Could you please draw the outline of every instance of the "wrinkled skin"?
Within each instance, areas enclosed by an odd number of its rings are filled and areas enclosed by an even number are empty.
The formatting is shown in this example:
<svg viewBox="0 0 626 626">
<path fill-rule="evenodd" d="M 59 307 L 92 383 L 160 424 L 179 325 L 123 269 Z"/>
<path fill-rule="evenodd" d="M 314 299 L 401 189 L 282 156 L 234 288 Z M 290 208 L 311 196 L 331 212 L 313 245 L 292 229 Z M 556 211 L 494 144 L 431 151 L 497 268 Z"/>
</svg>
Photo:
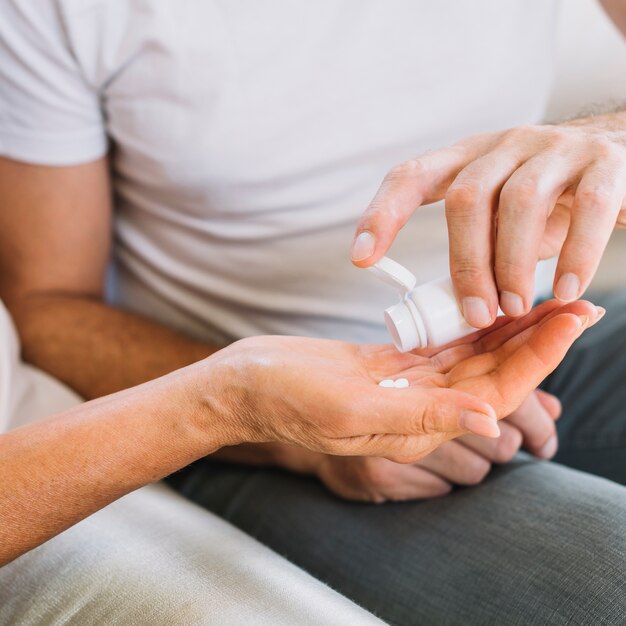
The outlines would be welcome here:
<svg viewBox="0 0 626 626">
<path fill-rule="evenodd" d="M 370 345 L 360 346 L 336 341 L 289 337 L 255 337 L 235 343 L 210 359 L 222 374 L 220 386 L 225 378 L 232 380 L 226 387 L 227 404 L 240 441 L 277 441 L 302 446 L 314 451 L 343 456 L 377 456 L 401 463 L 414 463 L 450 440 L 471 432 L 497 438 L 499 431 L 495 420 L 511 414 L 558 364 L 580 333 L 599 318 L 602 312 L 588 302 L 581 301 L 561 307 L 554 301 L 545 303 L 517 321 L 502 320 L 490 331 L 476 334 L 436 353 L 400 354 L 391 346 Z M 410 381 L 409 389 L 388 389 L 377 386 L 380 379 L 404 377 Z"/>
</svg>

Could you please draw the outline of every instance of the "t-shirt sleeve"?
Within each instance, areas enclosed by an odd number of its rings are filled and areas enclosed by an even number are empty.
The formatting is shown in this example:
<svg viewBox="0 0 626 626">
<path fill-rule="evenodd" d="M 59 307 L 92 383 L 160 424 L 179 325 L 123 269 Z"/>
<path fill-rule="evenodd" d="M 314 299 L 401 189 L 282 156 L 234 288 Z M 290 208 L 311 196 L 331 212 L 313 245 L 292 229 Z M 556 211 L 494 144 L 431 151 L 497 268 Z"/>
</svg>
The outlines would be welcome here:
<svg viewBox="0 0 626 626">
<path fill-rule="evenodd" d="M 61 15 L 55 0 L 1 0 L 0 5 L 0 155 L 29 163 L 48 165 L 70 165 L 97 159 L 107 152 L 107 142 L 105 126 L 98 89 L 87 82 L 68 42 Z"/>
</svg>

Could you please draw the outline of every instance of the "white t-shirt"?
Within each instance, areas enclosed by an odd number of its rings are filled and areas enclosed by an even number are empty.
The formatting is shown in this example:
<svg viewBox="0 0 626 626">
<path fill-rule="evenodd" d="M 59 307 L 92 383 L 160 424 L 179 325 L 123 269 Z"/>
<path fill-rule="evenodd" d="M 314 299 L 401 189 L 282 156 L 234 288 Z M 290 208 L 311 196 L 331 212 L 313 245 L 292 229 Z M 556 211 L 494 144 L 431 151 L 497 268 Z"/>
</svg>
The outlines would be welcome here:
<svg viewBox="0 0 626 626">
<path fill-rule="evenodd" d="M 381 311 L 397 299 L 394 293 L 348 261 L 355 223 L 390 166 L 429 149 L 444 146 L 464 135 L 538 121 L 542 115 L 552 73 L 556 0 L 152 0 L 2 0 L 0 7 L 0 154 L 26 162 L 55 165 L 77 164 L 101 157 L 110 146 L 116 196 L 115 251 L 117 274 L 114 301 L 207 340 L 222 343 L 238 337 L 262 333 L 302 334 L 362 341 L 387 341 Z M 447 272 L 447 239 L 441 206 L 420 209 L 396 242 L 390 255 L 411 268 L 422 282 Z"/>
</svg>

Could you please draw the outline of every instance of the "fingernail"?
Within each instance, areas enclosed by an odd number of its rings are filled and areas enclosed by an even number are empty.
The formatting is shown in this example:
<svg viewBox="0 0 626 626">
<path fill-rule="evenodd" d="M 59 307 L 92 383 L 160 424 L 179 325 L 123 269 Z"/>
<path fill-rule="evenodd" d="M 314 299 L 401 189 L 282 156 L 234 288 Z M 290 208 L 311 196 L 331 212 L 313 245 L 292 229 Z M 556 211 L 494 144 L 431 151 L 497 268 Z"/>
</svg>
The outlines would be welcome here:
<svg viewBox="0 0 626 626">
<path fill-rule="evenodd" d="M 589 316 L 585 315 L 580 315 L 578 316 L 581 321 L 581 330 L 584 330 L 587 326 L 589 322 Z"/>
<path fill-rule="evenodd" d="M 461 427 L 475 434 L 492 438 L 496 438 L 500 436 L 500 431 L 496 418 L 480 413 L 472 411 L 463 411 L 459 417 L 459 423 Z"/>
<path fill-rule="evenodd" d="M 524 314 L 524 302 L 520 295 L 511 292 L 503 291 L 500 295 L 500 304 L 501 308 L 506 315 L 517 317 Z"/>
<path fill-rule="evenodd" d="M 363 260 L 369 257 L 373 254 L 376 244 L 375 237 L 369 231 L 364 231 L 359 234 L 353 244 L 352 251 L 352 260 L 357 261 Z"/>
<path fill-rule="evenodd" d="M 590 328 L 596 325 L 604 316 L 606 312 L 604 308 L 599 306 L 595 306 L 595 314 L 592 318 L 588 319 L 588 324 L 587 322 L 586 328 L 583 324 L 583 329 Z"/>
<path fill-rule="evenodd" d="M 491 322 L 491 316 L 487 304 L 482 298 L 474 297 L 465 297 L 462 302 L 463 315 L 468 324 L 476 328 L 481 328 L 489 326 Z"/>
<path fill-rule="evenodd" d="M 536 455 L 544 459 L 549 459 L 553 458 L 556 453 L 558 446 L 558 440 L 556 435 L 553 435 L 543 446 Z"/>
<path fill-rule="evenodd" d="M 559 278 L 555 287 L 554 295 L 557 299 L 565 302 L 569 302 L 578 299 L 580 287 L 580 282 L 577 276 L 572 273 L 565 273 Z"/>
</svg>

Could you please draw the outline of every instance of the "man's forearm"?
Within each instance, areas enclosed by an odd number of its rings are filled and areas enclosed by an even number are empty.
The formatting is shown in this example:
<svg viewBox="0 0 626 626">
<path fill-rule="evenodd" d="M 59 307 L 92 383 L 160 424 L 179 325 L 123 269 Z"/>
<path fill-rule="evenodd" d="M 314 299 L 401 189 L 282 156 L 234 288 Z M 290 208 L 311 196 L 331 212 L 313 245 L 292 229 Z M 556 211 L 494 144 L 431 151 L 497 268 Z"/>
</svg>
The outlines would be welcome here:
<svg viewBox="0 0 626 626">
<path fill-rule="evenodd" d="M 86 399 L 95 398 L 137 385 L 204 358 L 219 348 L 192 340 L 161 325 L 136 314 L 111 307 L 98 300 L 75 296 L 41 295 L 27 296 L 11 307 L 22 345 L 23 358 L 28 362 L 58 378 Z"/>
<path fill-rule="evenodd" d="M 625 37 L 626 37 L 626 6 L 622 0 L 600 0 L 600 3 L 606 12 Z"/>
<path fill-rule="evenodd" d="M 563 120 L 559 123 L 565 126 L 594 126 L 609 132 L 625 133 L 626 129 L 626 102 L 611 102 L 604 104 L 594 104 L 589 106 L 586 110 L 580 111 L 569 119 Z"/>
</svg>

